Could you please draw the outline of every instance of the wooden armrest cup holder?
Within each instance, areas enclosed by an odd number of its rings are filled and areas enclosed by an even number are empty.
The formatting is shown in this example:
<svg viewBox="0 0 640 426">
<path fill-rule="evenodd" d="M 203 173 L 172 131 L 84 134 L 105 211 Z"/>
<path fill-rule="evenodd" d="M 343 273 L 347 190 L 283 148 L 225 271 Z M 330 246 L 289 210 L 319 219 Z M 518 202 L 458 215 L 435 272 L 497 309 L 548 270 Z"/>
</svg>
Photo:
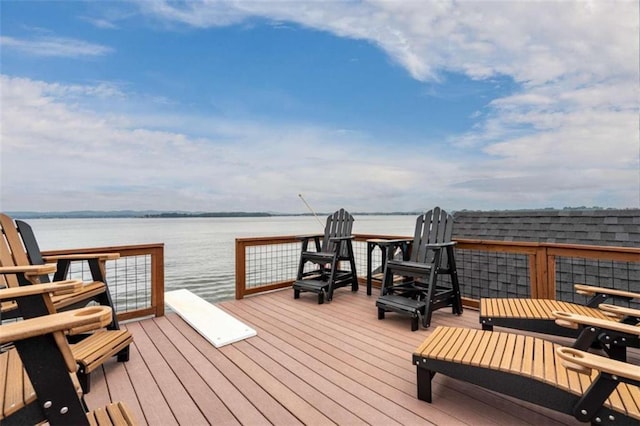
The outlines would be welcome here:
<svg viewBox="0 0 640 426">
<path fill-rule="evenodd" d="M 606 314 L 620 318 L 628 316 L 640 317 L 640 310 L 616 305 L 608 304 L 601 304 L 597 306 L 602 310 L 606 312 Z"/>
<path fill-rule="evenodd" d="M 574 329 L 578 329 L 578 323 L 569 320 L 574 316 L 570 313 L 558 311 L 554 311 L 553 314 L 556 317 L 555 322 L 558 325 L 567 328 Z"/>
<path fill-rule="evenodd" d="M 625 378 L 635 381 L 640 381 L 640 366 L 622 361 L 612 359 L 591 353 L 578 350 L 574 348 L 561 347 L 556 349 L 556 354 L 564 361 L 570 364 L 566 367 L 578 372 L 585 372 L 585 374 L 591 374 L 591 369 L 604 373 L 621 378 Z M 577 369 L 574 369 L 574 364 L 577 365 Z"/>
<path fill-rule="evenodd" d="M 591 375 L 592 369 L 583 365 L 570 361 L 569 358 L 579 360 L 583 359 L 584 357 L 583 353 L 572 348 L 562 347 L 557 349 L 558 355 L 563 359 L 562 364 L 565 368 L 580 374 Z"/>
<path fill-rule="evenodd" d="M 574 323 L 576 327 L 581 325 L 605 330 L 614 331 L 620 333 L 625 333 L 634 336 L 640 336 L 640 327 L 622 322 L 615 321 L 572 313 L 557 311 L 553 311 L 552 314 L 556 319 L 556 323 L 561 326 L 572 328 Z M 619 308 L 623 310 L 627 308 Z"/>
<path fill-rule="evenodd" d="M 597 294 L 603 294 L 608 295 L 614 297 L 619 297 L 629 299 L 640 299 L 640 294 L 628 291 L 615 289 L 611 288 L 592 286 L 581 284 L 575 284 L 574 287 L 576 293 L 587 296 L 593 296 Z"/>
</svg>

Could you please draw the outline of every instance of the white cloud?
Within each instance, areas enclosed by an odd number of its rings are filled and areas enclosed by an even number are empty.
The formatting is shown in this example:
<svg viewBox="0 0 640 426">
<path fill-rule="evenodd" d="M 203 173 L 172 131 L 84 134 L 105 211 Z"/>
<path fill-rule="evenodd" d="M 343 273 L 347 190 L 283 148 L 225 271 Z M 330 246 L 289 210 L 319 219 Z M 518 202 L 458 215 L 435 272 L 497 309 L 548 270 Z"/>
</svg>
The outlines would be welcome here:
<svg viewBox="0 0 640 426">
<path fill-rule="evenodd" d="M 2 210 L 29 209 L 42 210 L 137 208 L 182 209 L 188 210 L 249 209 L 297 211 L 300 206 L 296 195 L 301 192 L 332 209 L 337 187 L 342 189 L 344 198 L 356 198 L 362 207 L 373 208 L 378 205 L 380 193 L 401 194 L 406 182 L 418 182 L 424 179 L 422 167 L 431 163 L 437 168 L 438 158 L 405 160 L 401 154 L 389 153 L 366 155 L 366 137 L 354 133 L 289 124 L 279 126 L 229 121 L 207 117 L 208 126 L 199 130 L 211 136 L 205 138 L 190 137 L 183 131 L 152 131 L 168 121 L 182 123 L 186 130 L 192 122 L 205 121 L 202 117 L 156 116 L 154 120 L 145 115 L 144 123 L 156 122 L 156 126 L 141 127 L 138 118 L 117 113 L 105 114 L 91 110 L 88 101 L 78 102 L 79 97 L 93 98 L 104 91 L 92 86 L 66 86 L 3 76 L 0 80 L 3 106 L 2 117 Z"/>
<path fill-rule="evenodd" d="M 0 36 L 0 46 L 5 49 L 14 49 L 33 56 L 54 57 L 71 57 L 76 58 L 90 56 L 102 56 L 110 53 L 114 50 L 109 47 L 72 38 L 49 36 L 42 36 L 29 39 L 24 39 L 7 36 Z"/>
<path fill-rule="evenodd" d="M 91 109 L 90 100 L 113 92 L 113 99 L 125 103 L 136 97 L 117 91 L 102 90 L 97 86 L 67 86 L 4 76 L 0 78 L 2 100 L 2 179 L 1 210 L 148 209 L 208 211 L 241 210 L 305 211 L 296 194 L 301 193 L 321 212 L 343 206 L 353 211 L 393 211 L 426 208 L 437 203 L 450 209 L 473 208 L 506 208 L 575 205 L 627 206 L 638 186 L 632 175 L 633 160 L 616 153 L 627 150 L 625 143 L 603 142 L 612 161 L 600 162 L 602 151 L 597 145 L 556 144 L 558 139 L 577 140 L 586 135 L 565 133 L 516 139 L 487 146 L 487 158 L 480 158 L 465 151 L 431 145 L 399 147 L 382 145 L 371 136 L 351 131 L 285 123 L 279 125 L 232 121 L 214 117 L 188 117 L 177 115 L 126 115 L 115 110 L 108 113 Z M 624 140 L 626 118 L 594 115 L 590 120 L 608 122 Z M 208 135 L 200 138 L 187 135 L 194 123 L 199 123 L 198 133 Z M 586 125 L 584 117 L 577 124 L 569 129 L 575 132 Z M 153 130 L 166 127 L 172 122 L 173 131 Z"/>
<path fill-rule="evenodd" d="M 83 20 L 98 28 L 105 29 L 117 29 L 118 27 L 114 22 L 108 19 L 84 16 L 79 18 Z"/>
<path fill-rule="evenodd" d="M 240 23 L 251 17 L 263 17 L 276 23 L 291 22 L 350 38 L 367 40 L 381 48 L 417 80 L 437 82 L 445 72 L 463 73 L 474 80 L 505 76 L 520 84 L 516 93 L 488 101 L 487 108 L 475 115 L 477 126 L 466 135 L 451 135 L 447 146 L 383 147 L 374 135 L 286 123 L 237 122 L 213 117 L 192 117 L 148 111 L 143 114 L 124 114 L 117 106 L 100 112 L 94 104 L 96 98 L 119 99 L 113 105 L 126 105 L 136 100 L 119 85 L 72 86 L 2 77 L 2 209 L 150 208 L 196 210 L 253 210 L 304 211 L 296 195 L 303 192 L 319 210 L 331 211 L 341 204 L 351 210 L 407 210 L 439 204 L 448 209 L 471 208 L 511 208 L 583 205 L 626 207 L 639 206 L 640 89 L 639 84 L 638 2 L 565 1 L 561 2 L 467 1 L 391 2 L 382 0 L 353 2 L 215 1 L 139 2 L 141 10 L 164 21 L 202 28 Z M 60 188 L 64 188 L 74 206 L 56 204 Z"/>
</svg>

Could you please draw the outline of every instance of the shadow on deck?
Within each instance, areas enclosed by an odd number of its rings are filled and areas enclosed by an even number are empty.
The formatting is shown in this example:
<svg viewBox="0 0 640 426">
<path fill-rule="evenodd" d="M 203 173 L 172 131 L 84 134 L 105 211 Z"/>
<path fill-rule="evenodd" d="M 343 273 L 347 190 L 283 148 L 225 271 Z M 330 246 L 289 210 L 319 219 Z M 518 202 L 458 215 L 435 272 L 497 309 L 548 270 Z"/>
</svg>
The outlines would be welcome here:
<svg viewBox="0 0 640 426">
<path fill-rule="evenodd" d="M 258 336 L 217 349 L 210 344 L 175 314 L 125 324 L 134 336 L 130 362 L 122 364 L 110 360 L 95 376 L 91 393 L 86 396 L 89 407 L 103 405 L 109 401 L 126 401 L 141 424 L 157 425 L 236 424 L 349 424 L 413 425 L 432 424 L 506 425 L 521 424 L 579 424 L 573 418 L 442 376 L 434 378 L 434 401 L 431 405 L 416 398 L 415 368 L 411 361 L 412 352 L 437 325 L 451 325 L 479 328 L 477 311 L 468 310 L 461 316 L 453 316 L 450 309 L 435 311 L 431 329 L 410 332 L 410 319 L 389 313 L 386 320 L 377 321 L 376 296 L 366 296 L 364 290 L 354 294 L 345 289 L 337 291 L 333 302 L 319 306 L 314 295 L 305 294 L 298 300 L 293 300 L 293 291 L 288 289 L 239 300 L 227 301 L 217 305 L 256 329 Z"/>
</svg>

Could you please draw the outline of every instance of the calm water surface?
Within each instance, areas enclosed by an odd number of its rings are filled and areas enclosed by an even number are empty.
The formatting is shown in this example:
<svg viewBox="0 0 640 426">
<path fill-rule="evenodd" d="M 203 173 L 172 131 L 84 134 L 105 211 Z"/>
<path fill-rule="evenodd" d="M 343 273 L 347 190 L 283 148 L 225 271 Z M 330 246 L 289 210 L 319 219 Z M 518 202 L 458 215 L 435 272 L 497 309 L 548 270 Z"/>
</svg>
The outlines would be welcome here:
<svg viewBox="0 0 640 426">
<path fill-rule="evenodd" d="M 323 228 L 315 218 L 306 216 L 247 218 L 180 218 L 162 219 L 158 218 L 88 219 L 31 219 L 27 221 L 33 228 L 42 250 L 95 247 L 152 243 L 165 243 L 165 290 L 187 288 L 213 302 L 233 297 L 235 293 L 235 238 L 282 235 L 302 235 L 322 232 Z M 354 233 L 364 233 L 398 235 L 413 235 L 415 216 L 355 216 Z"/>
</svg>

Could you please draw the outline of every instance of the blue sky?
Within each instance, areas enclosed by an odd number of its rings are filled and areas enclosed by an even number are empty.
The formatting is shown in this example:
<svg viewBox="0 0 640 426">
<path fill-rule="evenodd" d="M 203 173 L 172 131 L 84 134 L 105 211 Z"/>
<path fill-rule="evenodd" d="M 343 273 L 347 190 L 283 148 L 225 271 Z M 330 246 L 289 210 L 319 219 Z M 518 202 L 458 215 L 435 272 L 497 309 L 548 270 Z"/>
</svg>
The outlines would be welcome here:
<svg viewBox="0 0 640 426">
<path fill-rule="evenodd" d="M 307 212 L 299 193 L 318 211 L 328 212 L 343 207 L 351 211 L 418 211 L 438 205 L 448 209 L 512 209 L 575 206 L 640 207 L 640 108 L 639 7 L 637 1 L 404 1 L 117 1 L 5 1 L 0 2 L 1 211 L 120 210 L 252 211 Z"/>
</svg>

